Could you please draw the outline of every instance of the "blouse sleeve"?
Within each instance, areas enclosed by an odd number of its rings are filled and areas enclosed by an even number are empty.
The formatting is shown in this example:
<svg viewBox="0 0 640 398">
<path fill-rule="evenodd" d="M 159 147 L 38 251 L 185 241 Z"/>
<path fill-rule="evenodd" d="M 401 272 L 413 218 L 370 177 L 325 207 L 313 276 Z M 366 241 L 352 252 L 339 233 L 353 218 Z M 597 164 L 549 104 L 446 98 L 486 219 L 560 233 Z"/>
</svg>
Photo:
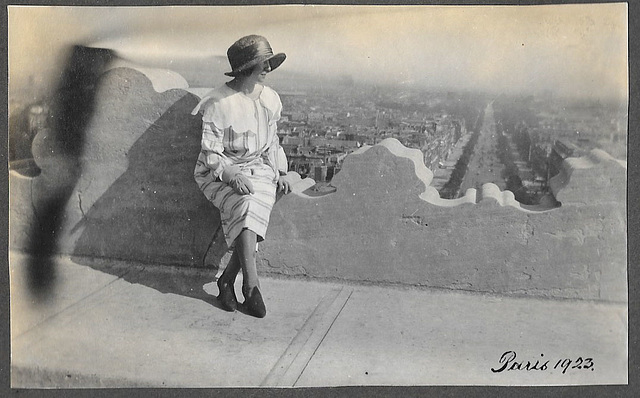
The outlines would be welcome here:
<svg viewBox="0 0 640 398">
<path fill-rule="evenodd" d="M 285 175 L 288 171 L 288 163 L 286 155 L 284 151 L 279 142 L 279 138 L 277 134 L 274 134 L 273 139 L 270 146 L 270 150 L 274 153 L 274 159 L 275 165 L 280 175 Z"/>
<path fill-rule="evenodd" d="M 274 90 L 268 89 L 268 93 L 266 102 L 268 103 L 267 108 L 269 111 L 269 129 L 273 132 L 273 137 L 270 146 L 270 150 L 273 155 L 273 159 L 276 168 L 280 175 L 287 174 L 288 168 L 288 163 L 286 155 L 283 148 L 281 147 L 277 133 L 277 122 L 281 119 L 282 103 L 278 94 Z"/>
<path fill-rule="evenodd" d="M 205 111 L 203 117 L 202 135 L 201 146 L 201 150 L 205 156 L 204 160 L 206 165 L 211 171 L 214 177 L 219 177 L 222 173 L 225 167 L 231 163 L 230 161 L 224 153 L 224 147 L 223 143 L 224 135 L 224 130 L 217 126 L 212 117 L 212 113 L 214 112 L 214 106 L 209 106 Z"/>
</svg>

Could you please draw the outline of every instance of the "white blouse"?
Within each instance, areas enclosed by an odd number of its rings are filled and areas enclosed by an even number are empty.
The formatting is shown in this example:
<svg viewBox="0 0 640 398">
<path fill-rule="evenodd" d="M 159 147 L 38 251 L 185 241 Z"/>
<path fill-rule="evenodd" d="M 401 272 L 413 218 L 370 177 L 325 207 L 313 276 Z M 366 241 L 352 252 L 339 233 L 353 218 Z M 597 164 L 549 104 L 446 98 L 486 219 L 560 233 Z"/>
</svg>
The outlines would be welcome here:
<svg viewBox="0 0 640 398">
<path fill-rule="evenodd" d="M 281 116 L 282 105 L 278 94 L 271 88 L 264 86 L 258 98 L 254 100 L 244 94 L 229 87 L 226 84 L 206 94 L 194 109 L 192 115 L 202 112 L 203 118 L 201 152 L 196 170 L 197 174 L 198 166 L 205 167 L 210 171 L 214 179 L 220 175 L 226 166 L 233 164 L 244 165 L 262 159 L 274 169 L 276 176 L 287 173 L 287 161 L 284 152 L 280 146 L 277 134 L 277 122 Z"/>
</svg>

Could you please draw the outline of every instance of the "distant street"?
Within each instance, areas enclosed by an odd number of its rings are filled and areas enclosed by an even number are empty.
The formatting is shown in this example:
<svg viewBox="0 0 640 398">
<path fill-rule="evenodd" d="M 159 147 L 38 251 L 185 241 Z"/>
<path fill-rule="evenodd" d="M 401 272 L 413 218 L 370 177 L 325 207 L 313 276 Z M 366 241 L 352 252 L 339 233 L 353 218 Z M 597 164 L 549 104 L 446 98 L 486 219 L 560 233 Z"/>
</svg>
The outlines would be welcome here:
<svg viewBox="0 0 640 398">
<path fill-rule="evenodd" d="M 463 196 L 467 189 L 472 188 L 480 189 L 486 183 L 495 183 L 501 190 L 505 190 L 506 184 L 501 174 L 504 167 L 498 159 L 497 152 L 497 146 L 498 138 L 496 130 L 493 107 L 492 101 L 485 110 L 484 119 L 481 131 L 467 170 L 460 187 L 460 195 Z"/>
</svg>

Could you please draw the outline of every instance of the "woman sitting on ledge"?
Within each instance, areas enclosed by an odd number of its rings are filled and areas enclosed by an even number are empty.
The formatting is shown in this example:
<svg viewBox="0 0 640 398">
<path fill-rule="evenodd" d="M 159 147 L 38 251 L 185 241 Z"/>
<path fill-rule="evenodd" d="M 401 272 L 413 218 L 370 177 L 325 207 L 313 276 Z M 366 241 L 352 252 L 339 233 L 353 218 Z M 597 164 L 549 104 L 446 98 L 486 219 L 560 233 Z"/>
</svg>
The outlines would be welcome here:
<svg viewBox="0 0 640 398">
<path fill-rule="evenodd" d="M 251 35 L 239 39 L 228 49 L 227 54 L 232 71 L 224 74 L 231 76 L 232 80 L 207 94 L 193 110 L 192 114 L 203 113 L 201 149 L 194 172 L 195 181 L 206 197 L 220 212 L 222 225 L 227 245 L 233 249 L 231 260 L 217 282 L 219 293 L 218 299 L 225 310 L 235 311 L 238 304 L 234 289 L 234 281 L 241 268 L 243 273 L 243 283 L 244 307 L 249 314 L 261 318 L 266 315 L 266 309 L 260 291 L 256 263 L 257 242 L 264 240 L 268 225 L 270 214 L 276 198 L 276 188 L 286 193 L 290 192 L 291 184 L 287 175 L 287 160 L 278 140 L 276 123 L 280 118 L 282 106 L 278 93 L 263 84 L 267 73 L 277 68 L 287 58 L 284 53 L 274 54 L 267 40 L 263 36 Z"/>
</svg>

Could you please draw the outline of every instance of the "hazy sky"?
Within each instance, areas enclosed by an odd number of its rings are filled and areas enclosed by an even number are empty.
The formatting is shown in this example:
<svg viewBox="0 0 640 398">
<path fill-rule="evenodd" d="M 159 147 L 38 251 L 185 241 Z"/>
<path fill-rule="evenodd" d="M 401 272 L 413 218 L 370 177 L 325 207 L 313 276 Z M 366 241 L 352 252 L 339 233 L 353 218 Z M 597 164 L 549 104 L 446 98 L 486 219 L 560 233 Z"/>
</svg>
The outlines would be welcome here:
<svg viewBox="0 0 640 398">
<path fill-rule="evenodd" d="M 253 33 L 265 35 L 276 52 L 285 52 L 288 57 L 281 69 L 320 75 L 349 75 L 358 80 L 448 88 L 504 90 L 508 92 L 552 89 L 558 93 L 593 97 L 626 96 L 628 83 L 627 60 L 627 7 L 622 4 L 493 7 L 487 6 L 287 6 L 94 8 L 88 7 L 9 7 L 9 53 L 10 79 L 19 82 L 30 75 L 45 76 L 54 70 L 62 49 L 73 43 L 86 44 L 116 49 L 122 56 L 136 60 L 204 55 L 225 55 L 228 47 L 241 36 Z"/>
</svg>

